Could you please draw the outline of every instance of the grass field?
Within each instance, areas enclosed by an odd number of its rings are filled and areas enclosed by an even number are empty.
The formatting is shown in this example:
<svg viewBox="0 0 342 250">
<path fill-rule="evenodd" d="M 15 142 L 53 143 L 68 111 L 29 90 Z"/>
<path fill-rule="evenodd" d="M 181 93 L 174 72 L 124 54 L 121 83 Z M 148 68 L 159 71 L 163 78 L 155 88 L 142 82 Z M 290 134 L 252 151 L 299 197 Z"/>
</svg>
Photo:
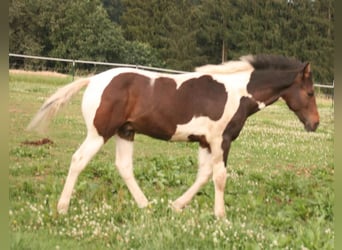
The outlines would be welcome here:
<svg viewBox="0 0 342 250">
<path fill-rule="evenodd" d="M 334 199 L 333 181 L 334 169 L 333 154 L 334 132 L 334 116 L 331 100 L 318 99 L 321 124 L 316 133 L 305 132 L 303 126 L 281 101 L 250 117 L 239 137 L 232 146 L 229 158 L 228 177 L 225 195 L 226 220 L 217 220 L 213 215 L 213 203 L 214 193 L 212 181 L 206 185 L 182 213 L 173 212 L 169 206 L 170 201 L 181 195 L 194 181 L 197 169 L 197 143 L 170 143 L 153 139 L 140 135 L 136 137 L 134 162 L 136 178 L 151 203 L 147 209 L 138 209 L 114 166 L 114 141 L 110 140 L 89 164 L 79 177 L 71 202 L 69 213 L 63 217 L 57 214 L 56 205 L 65 180 L 72 154 L 84 139 L 86 132 L 80 110 L 81 92 L 54 119 L 46 136 L 26 132 L 25 128 L 46 97 L 55 91 L 58 86 L 68 83 L 71 78 L 20 74 L 9 74 L 10 102 L 9 108 L 10 118 L 9 166 L 10 230 L 11 249 L 169 249 L 334 249 L 333 205 Z M 40 140 L 46 137 L 54 143 L 37 146 L 23 144 L 23 142 Z"/>
</svg>

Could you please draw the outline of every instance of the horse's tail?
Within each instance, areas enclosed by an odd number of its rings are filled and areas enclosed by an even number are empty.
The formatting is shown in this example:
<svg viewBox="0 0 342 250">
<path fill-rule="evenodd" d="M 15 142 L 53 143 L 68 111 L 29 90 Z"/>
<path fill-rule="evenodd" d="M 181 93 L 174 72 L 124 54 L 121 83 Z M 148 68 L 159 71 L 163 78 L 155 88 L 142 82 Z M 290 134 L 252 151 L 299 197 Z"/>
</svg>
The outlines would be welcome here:
<svg viewBox="0 0 342 250">
<path fill-rule="evenodd" d="M 59 89 L 52 95 L 48 98 L 31 121 L 27 127 L 27 130 L 35 131 L 40 132 L 45 132 L 51 120 L 64 105 L 68 103 L 71 98 L 84 87 L 88 85 L 90 81 L 89 77 L 84 79 L 80 79 L 72 82 L 64 86 Z"/>
</svg>

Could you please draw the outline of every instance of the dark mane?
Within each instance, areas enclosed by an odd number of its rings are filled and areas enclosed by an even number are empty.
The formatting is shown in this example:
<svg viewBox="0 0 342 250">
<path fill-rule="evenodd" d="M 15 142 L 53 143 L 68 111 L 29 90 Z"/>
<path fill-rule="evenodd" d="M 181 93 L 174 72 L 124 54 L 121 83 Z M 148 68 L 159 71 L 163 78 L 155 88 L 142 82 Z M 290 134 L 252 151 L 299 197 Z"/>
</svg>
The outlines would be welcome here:
<svg viewBox="0 0 342 250">
<path fill-rule="evenodd" d="M 261 55 L 247 56 L 243 57 L 240 59 L 248 61 L 255 69 L 260 70 L 266 69 L 285 70 L 294 70 L 299 69 L 303 67 L 303 62 L 293 58 L 289 58 L 281 55 L 273 55 L 259 54 Z"/>
</svg>

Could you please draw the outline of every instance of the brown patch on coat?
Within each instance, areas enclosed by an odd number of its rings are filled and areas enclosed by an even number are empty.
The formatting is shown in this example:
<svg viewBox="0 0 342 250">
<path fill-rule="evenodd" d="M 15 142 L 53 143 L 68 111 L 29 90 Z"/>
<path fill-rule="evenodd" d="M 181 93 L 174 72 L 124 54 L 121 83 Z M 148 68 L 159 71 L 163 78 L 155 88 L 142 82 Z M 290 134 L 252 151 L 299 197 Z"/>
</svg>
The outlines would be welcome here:
<svg viewBox="0 0 342 250">
<path fill-rule="evenodd" d="M 208 148 L 209 152 L 210 154 L 211 152 L 211 150 L 210 145 L 207 140 L 205 136 L 203 135 L 198 135 L 200 136 L 194 135 L 189 135 L 188 137 L 189 141 L 194 142 L 199 142 L 199 145 L 203 148 Z"/>
</svg>

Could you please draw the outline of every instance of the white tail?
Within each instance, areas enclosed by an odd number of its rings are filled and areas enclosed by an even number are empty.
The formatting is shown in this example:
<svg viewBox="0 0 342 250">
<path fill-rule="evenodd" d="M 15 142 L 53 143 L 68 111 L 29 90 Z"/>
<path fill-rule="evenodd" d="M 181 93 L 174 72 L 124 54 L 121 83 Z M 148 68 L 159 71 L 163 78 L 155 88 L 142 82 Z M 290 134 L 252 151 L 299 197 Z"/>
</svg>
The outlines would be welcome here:
<svg viewBox="0 0 342 250">
<path fill-rule="evenodd" d="M 36 131 L 41 133 L 46 131 L 50 121 L 65 104 L 78 92 L 84 87 L 89 84 L 89 77 L 84 79 L 80 79 L 58 89 L 53 95 L 49 97 L 41 107 L 30 123 L 27 127 L 27 131 L 28 130 Z"/>
</svg>

